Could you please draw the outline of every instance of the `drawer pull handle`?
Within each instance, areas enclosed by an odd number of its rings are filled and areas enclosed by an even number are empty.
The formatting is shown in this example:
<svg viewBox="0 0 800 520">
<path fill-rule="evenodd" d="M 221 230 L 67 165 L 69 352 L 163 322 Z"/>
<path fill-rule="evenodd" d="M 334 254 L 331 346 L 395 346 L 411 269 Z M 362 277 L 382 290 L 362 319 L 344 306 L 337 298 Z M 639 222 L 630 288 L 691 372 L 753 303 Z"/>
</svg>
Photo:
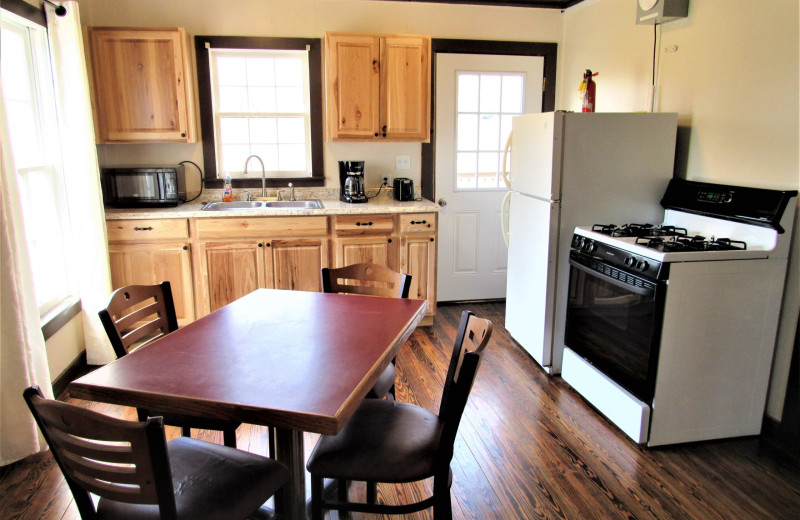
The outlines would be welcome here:
<svg viewBox="0 0 800 520">
<path fill-rule="evenodd" d="M 359 226 L 372 226 L 373 224 L 373 222 L 369 221 L 371 222 L 367 222 L 361 223 L 363 222 L 357 222 L 356 225 Z"/>
<path fill-rule="evenodd" d="M 151 226 L 147 227 L 141 227 L 143 228 L 138 227 L 134 227 L 134 230 L 137 231 L 148 231 L 153 230 L 153 227 Z"/>
<path fill-rule="evenodd" d="M 413 219 L 410 223 L 411 225 L 420 224 L 427 224 L 427 222 L 426 220 L 418 221 L 413 221 Z"/>
<path fill-rule="evenodd" d="M 181 248 L 185 251 L 188 250 L 188 246 L 185 246 L 185 245 Z"/>
</svg>

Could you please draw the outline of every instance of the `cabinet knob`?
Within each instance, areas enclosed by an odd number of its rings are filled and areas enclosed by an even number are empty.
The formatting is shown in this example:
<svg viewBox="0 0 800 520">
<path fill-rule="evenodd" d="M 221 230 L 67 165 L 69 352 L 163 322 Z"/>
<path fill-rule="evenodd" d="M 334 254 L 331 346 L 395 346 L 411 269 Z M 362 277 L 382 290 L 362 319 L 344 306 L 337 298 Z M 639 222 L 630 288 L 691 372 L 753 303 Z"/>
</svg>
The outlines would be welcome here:
<svg viewBox="0 0 800 520">
<path fill-rule="evenodd" d="M 184 250 L 188 250 L 188 246 L 185 245 L 181 248 Z"/>
<path fill-rule="evenodd" d="M 181 137 L 184 138 L 186 137 L 186 133 L 181 133 Z"/>
<path fill-rule="evenodd" d="M 263 243 L 258 243 L 258 247 L 263 247 Z"/>
<path fill-rule="evenodd" d="M 432 236 L 430 239 L 430 242 L 434 242 L 434 238 Z"/>
<path fill-rule="evenodd" d="M 390 237 L 388 240 L 388 243 L 392 243 L 392 239 Z"/>
<path fill-rule="evenodd" d="M 379 133 L 377 132 L 375 132 L 374 136 L 377 137 L 379 136 Z"/>
</svg>

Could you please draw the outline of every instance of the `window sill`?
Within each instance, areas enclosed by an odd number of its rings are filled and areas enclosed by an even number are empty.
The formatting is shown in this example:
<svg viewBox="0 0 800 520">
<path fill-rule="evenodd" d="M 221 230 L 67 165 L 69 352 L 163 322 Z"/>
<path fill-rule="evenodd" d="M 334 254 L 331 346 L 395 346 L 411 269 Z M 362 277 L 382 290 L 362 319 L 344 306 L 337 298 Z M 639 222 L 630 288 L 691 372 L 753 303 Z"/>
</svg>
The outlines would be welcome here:
<svg viewBox="0 0 800 520">
<path fill-rule="evenodd" d="M 72 319 L 80 313 L 82 309 L 81 300 L 76 297 L 68 297 L 52 310 L 44 314 L 41 318 L 41 328 L 45 341 L 50 338 Z"/>
</svg>

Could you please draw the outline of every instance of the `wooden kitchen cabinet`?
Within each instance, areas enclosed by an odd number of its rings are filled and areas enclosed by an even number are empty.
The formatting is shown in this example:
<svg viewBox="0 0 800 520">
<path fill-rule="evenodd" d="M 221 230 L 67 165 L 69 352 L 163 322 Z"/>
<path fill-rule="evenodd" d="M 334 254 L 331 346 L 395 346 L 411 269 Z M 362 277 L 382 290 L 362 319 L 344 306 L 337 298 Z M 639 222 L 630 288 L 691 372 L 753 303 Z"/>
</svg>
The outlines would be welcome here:
<svg viewBox="0 0 800 520">
<path fill-rule="evenodd" d="M 369 140 L 430 142 L 431 38 L 424 35 L 371 35 L 340 33 L 326 33 L 326 82 L 328 138 L 333 141 L 360 141 Z"/>
<path fill-rule="evenodd" d="M 356 263 L 373 263 L 396 269 L 396 241 L 393 235 L 394 223 L 392 215 L 379 215 L 343 215 L 335 217 L 334 227 L 335 267 L 341 267 Z"/>
<path fill-rule="evenodd" d="M 148 142 L 196 142 L 195 129 L 194 98 L 189 65 L 190 54 L 184 29 L 180 28 L 162 29 L 89 27 L 88 32 L 88 60 L 95 126 L 98 144 Z"/>
<path fill-rule="evenodd" d="M 170 282 L 178 320 L 180 327 L 195 319 L 191 253 L 188 231 L 187 219 L 154 219 L 152 220 L 117 220 L 107 221 L 109 257 L 113 289 L 129 285 L 154 285 L 166 280 Z"/>
<path fill-rule="evenodd" d="M 198 315 L 205 315 L 259 288 L 270 288 L 315 291 L 321 291 L 320 269 L 329 265 L 327 216 L 315 217 L 280 217 L 213 219 L 197 219 L 194 223 L 194 234 L 198 240 L 198 259 L 195 265 L 197 275 Z"/>
<path fill-rule="evenodd" d="M 436 299 L 437 219 L 437 214 L 433 213 L 424 214 L 399 215 L 400 249 L 400 271 L 410 274 L 412 278 L 409 293 L 409 298 L 418 299 L 427 299 L 429 303 L 429 310 L 422 325 L 432 324 L 432 316 L 436 314 Z"/>
</svg>

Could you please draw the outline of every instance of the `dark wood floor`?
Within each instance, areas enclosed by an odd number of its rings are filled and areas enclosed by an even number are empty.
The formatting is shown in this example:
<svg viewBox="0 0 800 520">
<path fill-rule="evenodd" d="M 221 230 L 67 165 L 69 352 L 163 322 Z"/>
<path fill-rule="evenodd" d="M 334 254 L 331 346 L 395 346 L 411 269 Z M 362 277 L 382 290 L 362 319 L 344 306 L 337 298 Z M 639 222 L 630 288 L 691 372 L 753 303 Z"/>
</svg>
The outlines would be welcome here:
<svg viewBox="0 0 800 520">
<path fill-rule="evenodd" d="M 654 449 L 638 447 L 595 411 L 559 378 L 550 378 L 512 341 L 503 327 L 503 304 L 475 304 L 468 307 L 495 322 L 495 333 L 487 351 L 459 431 L 452 468 L 454 477 L 452 496 L 454 519 L 794 519 L 800 517 L 800 469 L 794 461 L 773 453 L 756 438 L 701 443 Z M 71 495 L 47 452 L 3 469 L 0 478 L 0 519 L 78 519 Z M 398 356 L 398 398 L 437 410 L 447 360 L 462 306 L 441 306 L 434 326 L 417 330 Z M 265 428 L 243 425 L 238 431 L 239 448 L 265 453 Z M 415 486 L 379 486 L 380 499 L 415 496 L 430 489 L 430 482 Z M 106 413 L 134 418 L 132 410 L 103 404 L 81 403 Z M 428 511 L 407 518 L 432 518 Z M 309 435 L 305 444 L 310 451 L 315 438 Z M 200 432 L 204 438 L 215 439 L 214 433 Z"/>
</svg>

